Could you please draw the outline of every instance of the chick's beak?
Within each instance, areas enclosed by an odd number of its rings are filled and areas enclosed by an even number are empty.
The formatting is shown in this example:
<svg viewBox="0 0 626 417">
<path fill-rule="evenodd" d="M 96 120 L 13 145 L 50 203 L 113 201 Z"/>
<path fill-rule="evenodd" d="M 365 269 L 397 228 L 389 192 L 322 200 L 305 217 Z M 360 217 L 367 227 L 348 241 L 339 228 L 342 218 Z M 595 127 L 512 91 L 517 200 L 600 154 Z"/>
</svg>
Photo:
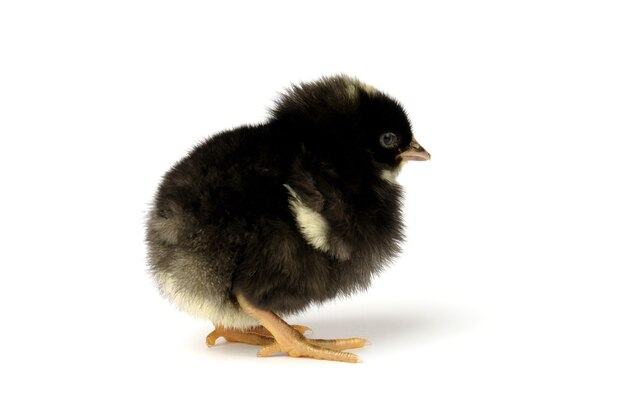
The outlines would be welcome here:
<svg viewBox="0 0 626 417">
<path fill-rule="evenodd" d="M 431 159 L 430 155 L 416 140 L 414 136 L 408 149 L 400 154 L 399 154 L 398 158 L 404 161 L 426 161 Z"/>
</svg>

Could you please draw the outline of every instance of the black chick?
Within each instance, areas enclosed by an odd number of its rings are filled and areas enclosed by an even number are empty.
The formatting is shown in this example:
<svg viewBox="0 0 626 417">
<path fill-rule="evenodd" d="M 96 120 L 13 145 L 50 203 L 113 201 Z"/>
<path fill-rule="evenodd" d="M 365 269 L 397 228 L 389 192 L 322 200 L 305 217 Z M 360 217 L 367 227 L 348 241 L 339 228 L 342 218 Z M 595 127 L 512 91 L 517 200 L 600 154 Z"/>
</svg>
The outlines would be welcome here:
<svg viewBox="0 0 626 417">
<path fill-rule="evenodd" d="M 286 351 L 289 355 L 355 362 L 359 357 L 341 350 L 364 346 L 365 339 L 314 340 L 303 337 L 304 326 L 290 326 L 277 315 L 299 312 L 312 304 L 367 288 L 373 275 L 377 273 L 397 255 L 403 237 L 401 213 L 402 188 L 394 180 L 404 162 L 410 160 L 427 160 L 431 157 L 414 139 L 406 113 L 397 101 L 356 79 L 341 75 L 293 86 L 279 98 L 266 123 L 242 127 L 217 134 L 197 146 L 165 175 L 156 195 L 147 224 L 147 240 L 151 270 L 162 294 L 184 311 L 213 322 L 216 330 L 207 337 L 207 344 L 212 346 L 220 335 L 230 341 L 263 345 L 260 356 Z"/>
</svg>

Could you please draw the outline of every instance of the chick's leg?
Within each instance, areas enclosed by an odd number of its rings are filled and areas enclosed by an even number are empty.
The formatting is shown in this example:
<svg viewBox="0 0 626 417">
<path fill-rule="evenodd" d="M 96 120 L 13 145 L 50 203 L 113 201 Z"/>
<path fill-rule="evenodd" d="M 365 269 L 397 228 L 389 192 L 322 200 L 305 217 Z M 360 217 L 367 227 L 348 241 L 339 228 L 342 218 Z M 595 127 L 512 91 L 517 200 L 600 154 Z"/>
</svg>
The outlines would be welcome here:
<svg viewBox="0 0 626 417">
<path fill-rule="evenodd" d="M 359 361 L 358 356 L 354 354 L 335 350 L 333 349 L 346 349 L 356 347 L 362 347 L 367 340 L 358 338 L 329 340 L 321 340 L 317 339 L 309 340 L 304 337 L 301 333 L 289 325 L 273 312 L 259 309 L 255 307 L 240 294 L 238 294 L 237 299 L 242 309 L 251 316 L 258 320 L 274 337 L 275 342 L 267 345 L 259 351 L 259 356 L 267 356 L 273 353 L 280 352 L 284 352 L 293 357 L 305 357 L 354 363 Z"/>
</svg>

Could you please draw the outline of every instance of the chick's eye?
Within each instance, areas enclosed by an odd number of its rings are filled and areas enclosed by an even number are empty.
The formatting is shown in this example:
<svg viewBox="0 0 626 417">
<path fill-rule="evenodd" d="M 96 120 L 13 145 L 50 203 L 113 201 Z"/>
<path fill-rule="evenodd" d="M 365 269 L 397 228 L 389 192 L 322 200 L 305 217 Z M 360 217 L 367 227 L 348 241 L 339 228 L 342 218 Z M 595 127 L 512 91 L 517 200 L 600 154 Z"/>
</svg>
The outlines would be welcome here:
<svg viewBox="0 0 626 417">
<path fill-rule="evenodd" d="M 388 148 L 393 148 L 397 146 L 398 142 L 398 137 L 394 133 L 388 132 L 389 133 L 385 133 L 380 136 L 380 143 L 383 147 Z"/>
</svg>

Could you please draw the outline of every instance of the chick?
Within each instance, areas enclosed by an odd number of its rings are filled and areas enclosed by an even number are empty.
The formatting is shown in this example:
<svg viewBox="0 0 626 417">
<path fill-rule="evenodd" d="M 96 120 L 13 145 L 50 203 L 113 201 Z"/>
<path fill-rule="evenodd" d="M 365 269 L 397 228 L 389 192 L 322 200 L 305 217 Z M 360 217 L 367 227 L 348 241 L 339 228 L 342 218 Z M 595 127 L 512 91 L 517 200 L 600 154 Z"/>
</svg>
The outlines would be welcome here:
<svg viewBox="0 0 626 417">
<path fill-rule="evenodd" d="M 364 346 L 366 340 L 361 338 L 326 340 L 306 338 L 303 334 L 307 327 L 287 324 L 279 316 L 300 312 L 312 304 L 367 289 L 372 278 L 398 254 L 403 236 L 401 213 L 402 188 L 394 179 L 406 161 L 431 159 L 429 153 L 416 142 L 406 113 L 397 101 L 354 78 L 339 75 L 293 86 L 280 96 L 265 123 L 245 126 L 219 133 L 200 144 L 165 174 L 156 194 L 147 223 L 148 260 L 156 283 L 162 295 L 184 311 L 211 321 L 216 328 L 206 339 L 211 347 L 220 336 L 229 341 L 261 345 L 260 357 L 283 351 L 290 356 L 356 362 L 359 356 L 342 350 Z"/>
</svg>

